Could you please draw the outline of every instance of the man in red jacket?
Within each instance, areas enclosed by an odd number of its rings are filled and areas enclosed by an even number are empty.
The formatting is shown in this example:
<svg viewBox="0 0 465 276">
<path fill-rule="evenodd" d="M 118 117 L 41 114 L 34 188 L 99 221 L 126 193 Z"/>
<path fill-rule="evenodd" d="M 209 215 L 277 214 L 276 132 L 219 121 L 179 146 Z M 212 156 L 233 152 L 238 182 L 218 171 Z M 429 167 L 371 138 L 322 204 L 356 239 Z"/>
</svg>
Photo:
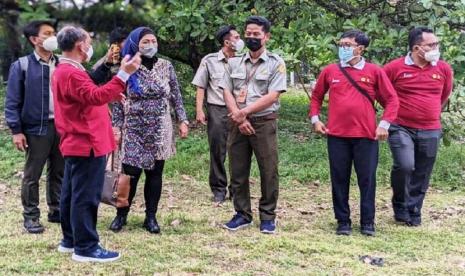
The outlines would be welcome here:
<svg viewBox="0 0 465 276">
<path fill-rule="evenodd" d="M 310 107 L 310 115 L 312 123 L 316 132 L 327 136 L 328 150 L 332 188 L 333 205 L 336 219 L 338 223 L 336 234 L 341 235 L 350 235 L 352 231 L 349 206 L 348 202 L 349 196 L 350 177 L 353 162 L 360 190 L 361 234 L 372 236 L 375 234 L 374 220 L 375 213 L 376 170 L 378 162 L 378 140 L 387 140 L 390 123 L 396 118 L 399 103 L 395 92 L 388 78 L 381 68 L 373 64 L 366 62 L 362 55 L 370 41 L 366 34 L 357 30 L 352 30 L 344 33 L 339 42 L 339 63 L 330 65 L 323 69 L 313 90 Z M 319 115 L 325 95 L 329 91 L 328 122 L 327 126 L 321 121 Z M 374 103 L 375 99 L 385 108 L 380 122 L 377 127 Z"/>
<path fill-rule="evenodd" d="M 411 30 L 409 34 L 409 53 L 404 57 L 399 58 L 385 65 L 384 70 L 396 89 L 400 104 L 397 118 L 390 129 L 389 142 L 393 158 L 393 165 L 391 173 L 391 184 L 393 191 L 392 201 L 395 220 L 410 226 L 419 226 L 421 222 L 421 211 L 437 153 L 440 139 L 442 133 L 441 129 L 440 116 L 442 108 L 446 103 L 451 93 L 453 84 L 453 73 L 451 67 L 445 62 L 440 60 L 439 41 L 431 29 L 420 27 Z"/>
<path fill-rule="evenodd" d="M 138 54 L 129 61 L 129 56 L 122 59 L 120 71 L 106 84 L 102 86 L 96 86 L 81 64 L 91 59 L 93 51 L 89 34 L 81 28 L 66 26 L 59 32 L 57 38 L 59 47 L 63 53 L 59 64 L 52 77 L 52 87 L 54 95 L 55 113 L 55 118 L 57 129 L 61 136 L 60 149 L 65 159 L 65 169 L 60 204 L 61 222 L 63 238 L 58 248 L 60 252 L 73 252 L 72 259 L 76 261 L 87 262 L 107 262 L 116 260 L 120 257 L 119 253 L 106 250 L 99 245 L 99 238 L 96 229 L 97 213 L 103 185 L 106 160 L 106 155 L 115 149 L 115 142 L 112 130 L 107 103 L 124 100 L 124 92 L 127 79 L 140 67 L 140 58 Z"/>
</svg>

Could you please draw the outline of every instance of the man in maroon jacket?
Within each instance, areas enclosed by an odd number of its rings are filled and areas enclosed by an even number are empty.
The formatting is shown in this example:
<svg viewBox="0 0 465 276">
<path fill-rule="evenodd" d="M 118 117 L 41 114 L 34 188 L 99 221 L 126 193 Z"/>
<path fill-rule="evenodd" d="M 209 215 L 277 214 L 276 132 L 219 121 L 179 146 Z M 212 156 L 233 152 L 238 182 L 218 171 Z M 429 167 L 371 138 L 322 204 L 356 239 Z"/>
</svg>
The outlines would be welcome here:
<svg viewBox="0 0 465 276">
<path fill-rule="evenodd" d="M 63 234 L 63 238 L 58 248 L 60 252 L 73 252 L 72 259 L 76 261 L 87 262 L 107 262 L 116 260 L 120 257 L 119 253 L 106 250 L 99 245 L 99 239 L 96 227 L 98 206 L 101 198 L 106 160 L 106 155 L 115 149 L 115 142 L 110 121 L 107 103 L 124 100 L 124 92 L 127 79 L 140 67 L 140 58 L 138 54 L 129 61 L 129 57 L 125 57 L 121 63 L 120 71 L 106 84 L 102 86 L 96 86 L 81 64 L 90 60 L 93 52 L 89 34 L 81 28 L 66 26 L 59 32 L 57 38 L 59 47 L 63 52 L 60 62 L 52 77 L 52 89 L 54 94 L 55 118 L 57 129 L 61 136 L 60 149 L 65 159 L 65 169 L 60 203 L 61 223 Z"/>
<path fill-rule="evenodd" d="M 366 34 L 357 30 L 352 30 L 344 33 L 339 42 L 339 63 L 329 65 L 321 72 L 312 95 L 310 107 L 310 115 L 312 123 L 316 132 L 327 136 L 328 150 L 332 188 L 333 205 L 336 219 L 338 223 L 336 234 L 341 235 L 350 235 L 352 231 L 348 199 L 349 195 L 350 178 L 353 162 L 357 176 L 360 193 L 361 225 L 361 234 L 373 236 L 375 232 L 374 222 L 375 211 L 376 171 L 378 160 L 378 140 L 387 140 L 390 123 L 396 118 L 399 103 L 395 92 L 389 80 L 383 70 L 376 65 L 366 62 L 362 55 L 370 41 Z M 329 91 L 328 123 L 327 127 L 319 118 L 321 108 L 325 94 Z M 385 108 L 380 122 L 377 127 L 374 103 L 375 99 Z"/>
<path fill-rule="evenodd" d="M 421 211 L 435 160 L 442 132 L 440 118 L 441 111 L 451 93 L 453 84 L 453 73 L 451 67 L 445 62 L 440 60 L 439 41 L 431 29 L 420 27 L 411 30 L 409 34 L 409 53 L 404 57 L 399 58 L 385 65 L 384 70 L 396 89 L 400 104 L 397 118 L 391 126 L 390 131 L 389 142 L 394 162 L 391 173 L 391 184 L 393 191 L 392 201 L 395 220 L 410 226 L 419 226 L 421 222 Z"/>
</svg>

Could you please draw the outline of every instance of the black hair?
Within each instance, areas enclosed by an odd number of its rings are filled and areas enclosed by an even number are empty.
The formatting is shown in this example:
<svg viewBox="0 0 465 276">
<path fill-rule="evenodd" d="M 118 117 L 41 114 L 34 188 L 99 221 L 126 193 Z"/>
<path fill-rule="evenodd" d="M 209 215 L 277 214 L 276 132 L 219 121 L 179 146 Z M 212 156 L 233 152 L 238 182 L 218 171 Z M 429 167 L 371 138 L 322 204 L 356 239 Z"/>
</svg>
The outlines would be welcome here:
<svg viewBox="0 0 465 276">
<path fill-rule="evenodd" d="M 124 29 L 120 27 L 117 27 L 110 32 L 109 37 L 109 43 L 112 44 L 118 44 L 122 42 L 128 37 L 129 33 Z"/>
<path fill-rule="evenodd" d="M 433 30 L 429 28 L 425 27 L 416 27 L 411 29 L 408 36 L 409 50 L 412 51 L 414 46 L 417 45 L 423 41 L 423 33 L 433 33 Z"/>
<path fill-rule="evenodd" d="M 25 26 L 23 30 L 23 33 L 29 43 L 33 46 L 34 46 L 30 40 L 29 38 L 32 36 L 38 36 L 39 32 L 41 27 L 45 25 L 49 26 L 55 29 L 55 28 L 52 22 L 47 20 L 34 20 L 36 21 L 32 21 Z"/>
<path fill-rule="evenodd" d="M 215 38 L 216 36 L 216 39 L 220 44 L 222 46 L 224 45 L 224 41 L 229 38 L 230 33 L 232 30 L 236 30 L 236 27 L 233 25 L 224 25 L 226 26 L 221 26 L 217 32 Z"/>
<path fill-rule="evenodd" d="M 370 42 L 370 40 L 368 36 L 363 32 L 359 30 L 353 29 L 355 30 L 350 30 L 343 33 L 341 37 L 341 39 L 344 38 L 354 38 L 356 43 L 359 45 L 361 45 L 365 46 L 365 48 L 369 46 Z"/>
<path fill-rule="evenodd" d="M 64 51 L 72 51 L 74 48 L 76 43 L 82 41 L 86 40 L 87 36 L 87 34 L 85 30 L 79 27 L 69 26 L 64 26 L 59 32 L 57 36 L 58 45 L 61 50 Z"/>
<path fill-rule="evenodd" d="M 269 20 L 264 17 L 260 16 L 251 16 L 246 20 L 245 25 L 246 29 L 248 25 L 251 24 L 255 24 L 261 26 L 263 31 L 266 33 L 269 33 L 271 29 L 271 24 Z"/>
</svg>

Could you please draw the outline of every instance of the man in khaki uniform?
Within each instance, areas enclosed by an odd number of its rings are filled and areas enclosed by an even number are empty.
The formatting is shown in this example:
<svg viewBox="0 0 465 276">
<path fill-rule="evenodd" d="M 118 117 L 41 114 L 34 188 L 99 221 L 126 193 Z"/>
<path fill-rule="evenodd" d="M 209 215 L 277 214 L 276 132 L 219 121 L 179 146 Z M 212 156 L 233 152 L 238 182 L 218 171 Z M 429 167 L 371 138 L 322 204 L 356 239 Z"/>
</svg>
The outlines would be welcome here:
<svg viewBox="0 0 465 276">
<path fill-rule="evenodd" d="M 208 121 L 208 138 L 210 149 L 210 167 L 209 182 L 213 195 L 214 202 L 220 204 L 226 199 L 227 189 L 227 181 L 226 172 L 224 164 L 225 163 L 228 131 L 228 112 L 223 97 L 223 91 L 219 86 L 220 81 L 222 81 L 227 63 L 228 58 L 234 57 L 235 53 L 243 49 L 244 44 L 234 26 L 228 25 L 220 28 L 216 35 L 216 37 L 222 47 L 218 52 L 210 54 L 204 57 L 200 65 L 192 82 L 197 87 L 196 100 L 196 116 L 197 122 L 205 125 Z M 206 107 L 208 118 L 207 120 L 204 111 L 204 103 L 206 95 Z M 229 186 L 229 195 L 231 199 L 231 190 Z"/>
<path fill-rule="evenodd" d="M 258 16 L 251 16 L 246 20 L 245 40 L 247 48 L 251 51 L 243 55 L 228 60 L 229 70 L 225 73 L 221 86 L 224 90 L 224 98 L 229 111 L 229 116 L 234 125 L 231 129 L 229 140 L 229 153 L 231 169 L 231 187 L 234 195 L 233 199 L 236 215 L 223 227 L 233 231 L 250 225 L 252 221 L 249 180 L 252 154 L 255 154 L 260 171 L 261 181 L 261 197 L 259 203 L 260 221 L 260 232 L 271 234 L 275 232 L 275 211 L 277 203 L 279 187 L 278 172 L 277 129 L 277 112 L 279 108 L 279 97 L 281 93 L 286 91 L 286 70 L 284 62 L 278 55 L 268 52 L 265 47 L 266 43 L 270 38 L 270 23 L 266 18 Z"/>
</svg>

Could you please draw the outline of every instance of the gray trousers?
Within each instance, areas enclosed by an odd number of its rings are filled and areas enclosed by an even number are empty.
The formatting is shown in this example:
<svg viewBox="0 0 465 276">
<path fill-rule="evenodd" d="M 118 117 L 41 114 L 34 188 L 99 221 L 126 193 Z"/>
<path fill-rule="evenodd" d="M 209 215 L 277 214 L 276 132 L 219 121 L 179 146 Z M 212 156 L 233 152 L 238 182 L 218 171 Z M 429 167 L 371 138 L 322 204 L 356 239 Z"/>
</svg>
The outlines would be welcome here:
<svg viewBox="0 0 465 276">
<path fill-rule="evenodd" d="M 414 217 L 421 217 L 421 211 L 426 192 L 429 186 L 429 182 L 435 161 L 442 132 L 440 129 L 434 130 L 424 130 L 414 129 L 398 125 L 391 125 L 389 132 L 389 143 L 393 158 L 393 164 L 391 172 L 391 184 L 393 191 L 392 203 L 396 218 L 401 218 L 408 219 Z"/>
<path fill-rule="evenodd" d="M 207 131 L 210 150 L 210 164 L 209 183 L 215 199 L 225 199 L 227 192 L 227 178 L 225 164 L 227 149 L 228 127 L 228 111 L 226 106 L 222 106 L 207 104 L 208 119 L 208 129 Z M 231 196 L 231 189 L 229 186 L 229 193 Z"/>
<path fill-rule="evenodd" d="M 47 172 L 46 195 L 47 202 L 50 214 L 59 210 L 60 195 L 64 169 L 64 160 L 59 149 L 59 145 L 60 139 L 55 127 L 53 121 L 49 121 L 48 130 L 46 136 L 30 135 L 26 134 L 26 138 L 28 145 L 26 152 L 26 159 L 24 169 L 24 175 L 22 183 L 21 194 L 22 204 L 24 209 L 23 213 L 24 219 L 34 219 L 40 217 L 39 202 L 39 181 L 46 162 L 47 164 Z"/>
</svg>

